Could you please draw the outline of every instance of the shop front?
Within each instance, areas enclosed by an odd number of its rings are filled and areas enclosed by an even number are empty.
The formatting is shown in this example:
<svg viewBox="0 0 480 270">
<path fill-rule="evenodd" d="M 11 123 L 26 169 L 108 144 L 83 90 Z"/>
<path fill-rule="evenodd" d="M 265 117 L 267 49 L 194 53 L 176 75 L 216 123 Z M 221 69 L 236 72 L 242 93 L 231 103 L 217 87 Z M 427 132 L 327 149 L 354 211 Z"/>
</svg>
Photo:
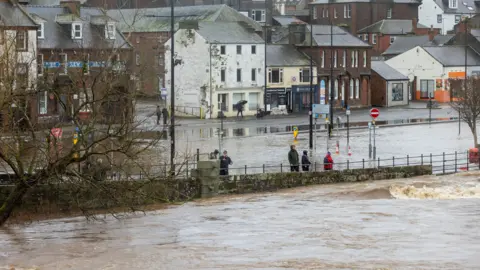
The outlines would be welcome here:
<svg viewBox="0 0 480 270">
<path fill-rule="evenodd" d="M 266 91 L 266 107 L 267 111 L 271 111 L 276 108 L 282 110 L 286 110 L 288 104 L 287 101 L 286 89 L 284 88 L 267 88 Z"/>
<path fill-rule="evenodd" d="M 292 110 L 295 114 L 295 112 L 300 112 L 309 111 L 311 102 L 310 95 L 310 85 L 292 85 L 292 91 L 291 89 L 292 97 Z M 313 85 L 313 103 L 319 103 L 319 96 L 318 85 Z"/>
</svg>

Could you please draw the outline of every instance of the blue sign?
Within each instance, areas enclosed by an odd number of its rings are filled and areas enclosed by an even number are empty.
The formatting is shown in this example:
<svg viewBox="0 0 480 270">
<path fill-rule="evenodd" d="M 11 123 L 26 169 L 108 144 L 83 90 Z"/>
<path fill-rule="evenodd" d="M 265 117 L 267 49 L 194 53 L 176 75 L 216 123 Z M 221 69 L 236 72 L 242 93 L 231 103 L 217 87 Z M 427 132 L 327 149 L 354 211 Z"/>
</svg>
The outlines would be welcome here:
<svg viewBox="0 0 480 270">
<path fill-rule="evenodd" d="M 104 67 L 106 66 L 106 62 L 104 61 L 98 61 L 92 62 L 93 61 L 89 62 L 89 66 L 92 67 Z"/>
<path fill-rule="evenodd" d="M 318 119 L 319 118 L 319 114 L 317 113 L 315 113 L 314 116 L 314 118 Z"/>
<path fill-rule="evenodd" d="M 56 68 L 60 67 L 60 63 L 58 62 L 44 62 L 44 67 L 47 68 Z"/>
<path fill-rule="evenodd" d="M 72 62 L 68 62 L 68 67 L 73 68 L 82 68 L 84 64 L 84 62 L 80 61 L 70 61 Z"/>
<path fill-rule="evenodd" d="M 292 85 L 292 91 L 295 92 L 310 92 L 311 90 L 310 85 Z M 312 85 L 313 90 L 314 92 L 318 91 L 318 85 Z"/>
<path fill-rule="evenodd" d="M 80 131 L 80 128 L 79 127 L 75 127 L 75 131 L 78 132 Z"/>
</svg>

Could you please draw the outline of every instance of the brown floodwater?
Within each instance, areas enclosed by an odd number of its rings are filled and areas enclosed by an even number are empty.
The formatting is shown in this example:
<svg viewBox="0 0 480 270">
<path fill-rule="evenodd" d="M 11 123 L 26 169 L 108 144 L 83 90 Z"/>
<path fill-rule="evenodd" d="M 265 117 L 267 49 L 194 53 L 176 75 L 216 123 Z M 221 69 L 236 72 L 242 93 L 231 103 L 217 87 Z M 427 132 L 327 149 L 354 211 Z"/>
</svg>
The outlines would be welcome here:
<svg viewBox="0 0 480 270">
<path fill-rule="evenodd" d="M 384 181 L 306 187 L 270 193 L 228 196 L 198 201 L 120 220 L 109 218 L 102 221 L 87 221 L 82 217 L 43 221 L 25 225 L 13 225 L 0 229 L 0 269 L 111 269 L 319 269 L 478 269 L 480 265 L 480 173 L 465 173 L 457 175 L 424 177 Z"/>
</svg>

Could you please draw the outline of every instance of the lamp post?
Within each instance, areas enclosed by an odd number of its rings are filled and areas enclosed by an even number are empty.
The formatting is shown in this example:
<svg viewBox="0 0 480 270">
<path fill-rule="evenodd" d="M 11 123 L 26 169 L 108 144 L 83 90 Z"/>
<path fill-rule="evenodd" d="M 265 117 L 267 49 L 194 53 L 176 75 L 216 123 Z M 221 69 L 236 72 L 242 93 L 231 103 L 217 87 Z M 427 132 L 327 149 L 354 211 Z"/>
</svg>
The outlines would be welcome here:
<svg viewBox="0 0 480 270">
<path fill-rule="evenodd" d="M 175 24 L 174 15 L 174 6 L 175 0 L 171 0 L 171 9 L 170 28 L 171 50 L 171 107 L 171 125 L 170 129 L 171 137 L 170 159 L 171 167 L 171 174 L 174 175 L 175 173 L 175 90 L 174 92 L 175 86 L 175 53 L 174 49 L 175 39 L 174 40 L 175 29 L 174 22 Z"/>
<path fill-rule="evenodd" d="M 313 102 L 314 104 L 313 96 L 314 98 L 313 91 L 313 56 L 310 59 L 309 80 L 310 78 L 310 93 L 309 124 L 309 147 L 311 151 L 313 148 Z M 310 24 L 310 50 L 313 55 L 313 27 L 312 23 L 310 23 Z M 312 19 L 309 21 L 312 21 L 313 17 L 313 5 L 311 11 L 310 9 L 310 14 L 312 14 Z"/>
</svg>

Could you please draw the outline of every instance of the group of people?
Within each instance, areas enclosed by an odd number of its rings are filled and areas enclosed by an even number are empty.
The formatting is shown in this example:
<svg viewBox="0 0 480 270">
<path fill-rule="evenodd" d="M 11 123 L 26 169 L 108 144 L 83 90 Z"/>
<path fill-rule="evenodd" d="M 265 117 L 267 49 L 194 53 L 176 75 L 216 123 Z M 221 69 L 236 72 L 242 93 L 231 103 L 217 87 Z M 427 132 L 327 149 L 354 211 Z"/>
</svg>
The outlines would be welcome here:
<svg viewBox="0 0 480 270">
<path fill-rule="evenodd" d="M 157 125 L 161 124 L 160 123 L 160 120 L 163 114 L 163 124 L 164 126 L 167 125 L 168 117 L 169 117 L 169 113 L 167 109 L 167 108 L 164 107 L 162 110 L 158 104 L 156 110 L 157 121 Z"/>
<path fill-rule="evenodd" d="M 299 172 L 300 162 L 299 155 L 296 149 L 296 145 L 291 145 L 290 150 L 288 154 L 288 159 L 290 166 L 292 172 Z M 310 171 L 310 167 L 311 163 L 308 156 L 308 151 L 304 150 L 303 153 L 302 157 L 301 162 L 302 171 Z M 325 156 L 323 161 L 324 165 L 324 170 L 332 170 L 333 168 L 333 164 L 334 162 L 330 152 L 327 152 L 326 156 Z"/>
</svg>

